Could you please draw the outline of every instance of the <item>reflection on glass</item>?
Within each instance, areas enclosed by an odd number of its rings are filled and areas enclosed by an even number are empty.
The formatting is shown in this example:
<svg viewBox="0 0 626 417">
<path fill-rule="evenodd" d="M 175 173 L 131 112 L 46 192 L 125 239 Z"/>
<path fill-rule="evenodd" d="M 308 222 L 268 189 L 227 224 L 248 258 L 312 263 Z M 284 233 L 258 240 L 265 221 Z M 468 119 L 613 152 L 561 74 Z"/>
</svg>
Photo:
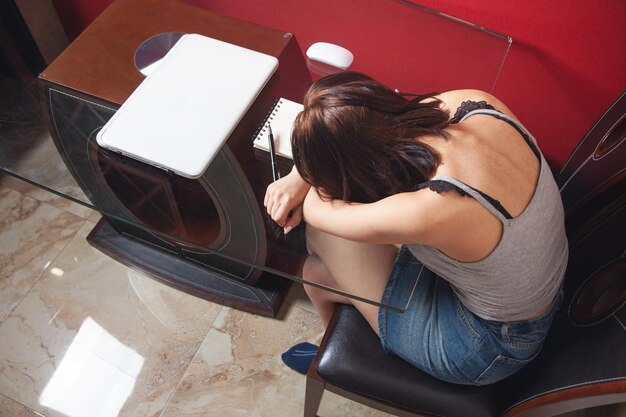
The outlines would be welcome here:
<svg viewBox="0 0 626 417">
<path fill-rule="evenodd" d="M 135 65 L 140 72 L 146 76 L 153 72 L 158 66 L 161 61 L 174 44 L 186 33 L 182 32 L 165 32 L 153 36 L 142 43 L 137 49 L 134 57 Z"/>
<path fill-rule="evenodd" d="M 144 363 L 144 358 L 135 351 L 121 343 L 99 325 L 89 316 L 83 323 L 58 367 L 41 394 L 39 401 L 41 405 L 56 410 L 70 417 L 116 417 L 133 390 L 138 375 Z"/>
<path fill-rule="evenodd" d="M 176 175 L 168 175 L 162 170 L 132 161 L 119 154 L 101 148 L 93 153 L 98 161 L 97 166 L 111 192 L 119 201 L 136 219 L 150 228 L 161 232 L 169 236 L 177 237 L 176 241 L 183 245 L 188 241 L 211 248 L 219 247 L 223 243 L 226 233 L 225 217 L 219 205 L 219 198 L 211 193 L 208 187 L 204 188 L 201 182 Z"/>
</svg>

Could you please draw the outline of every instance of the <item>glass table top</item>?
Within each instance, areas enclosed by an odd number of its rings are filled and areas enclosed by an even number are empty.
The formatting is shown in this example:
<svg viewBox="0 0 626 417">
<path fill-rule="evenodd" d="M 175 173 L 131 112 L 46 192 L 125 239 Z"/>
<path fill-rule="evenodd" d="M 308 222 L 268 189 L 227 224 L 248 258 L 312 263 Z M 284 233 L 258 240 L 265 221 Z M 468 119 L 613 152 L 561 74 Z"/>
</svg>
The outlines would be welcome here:
<svg viewBox="0 0 626 417">
<path fill-rule="evenodd" d="M 163 247 L 199 259 L 235 275 L 236 280 L 263 271 L 305 284 L 300 270 L 307 256 L 303 225 L 286 235 L 266 214 L 262 204 L 265 187 L 272 181 L 270 162 L 250 150 L 244 150 L 227 142 L 202 177 L 196 180 L 180 177 L 99 147 L 95 140 L 96 133 L 115 113 L 119 107 L 64 88 L 43 88 L 34 81 L 29 83 L 4 70 L 0 75 L 0 171 L 99 212 L 118 229 L 137 231 L 134 237 L 147 242 L 165 241 Z M 390 14 L 380 19 L 380 25 L 388 25 L 396 18 L 410 24 L 396 25 L 401 31 L 381 31 L 377 36 L 388 36 L 388 46 L 400 42 L 415 42 L 415 54 L 394 57 L 393 47 L 378 56 L 392 63 L 405 61 L 412 75 L 390 69 L 386 77 L 398 77 L 394 86 L 414 92 L 463 88 L 475 88 L 492 91 L 505 60 L 511 42 L 510 38 L 409 3 L 391 1 Z M 371 73 L 381 66 L 366 57 L 355 63 L 354 70 Z M 380 305 L 380 300 L 372 300 L 357 292 L 346 293 L 339 288 L 323 288 L 365 302 Z M 409 300 L 408 296 L 397 305 L 381 306 L 403 312 Z M 290 161 L 282 161 L 280 168 L 284 176 L 290 168 Z M 354 24 L 358 26 L 369 17 L 358 15 Z M 461 77 L 457 70 L 459 61 L 465 63 Z M 429 62 L 433 65 L 418 65 L 416 56 L 420 62 Z"/>
</svg>

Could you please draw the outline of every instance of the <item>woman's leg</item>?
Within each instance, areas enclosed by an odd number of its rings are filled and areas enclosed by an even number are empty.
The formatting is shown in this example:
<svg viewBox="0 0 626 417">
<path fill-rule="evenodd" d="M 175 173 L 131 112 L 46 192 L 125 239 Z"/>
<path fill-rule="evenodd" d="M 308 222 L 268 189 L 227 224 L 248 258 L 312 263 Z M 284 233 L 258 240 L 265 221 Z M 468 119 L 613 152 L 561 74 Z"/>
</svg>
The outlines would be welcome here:
<svg viewBox="0 0 626 417">
<path fill-rule="evenodd" d="M 349 294 L 358 296 L 371 301 L 380 302 L 388 278 L 397 254 L 398 250 L 395 246 L 363 243 L 346 240 L 320 231 L 307 225 L 307 245 L 311 257 L 306 261 L 303 273 L 305 279 L 335 288 Z M 374 331 L 378 334 L 378 306 L 359 301 L 310 286 L 305 286 L 322 319 L 327 323 L 334 307 L 334 303 L 351 303 L 357 308 L 370 324 Z"/>
<path fill-rule="evenodd" d="M 325 325 L 329 323 L 336 303 L 351 304 L 350 299 L 344 296 L 310 285 L 305 284 L 304 289 L 311 300 Z M 332 288 L 338 288 L 337 283 L 326 266 L 317 255 L 313 254 L 307 258 L 303 268 L 303 278 L 309 282 L 314 282 Z"/>
</svg>

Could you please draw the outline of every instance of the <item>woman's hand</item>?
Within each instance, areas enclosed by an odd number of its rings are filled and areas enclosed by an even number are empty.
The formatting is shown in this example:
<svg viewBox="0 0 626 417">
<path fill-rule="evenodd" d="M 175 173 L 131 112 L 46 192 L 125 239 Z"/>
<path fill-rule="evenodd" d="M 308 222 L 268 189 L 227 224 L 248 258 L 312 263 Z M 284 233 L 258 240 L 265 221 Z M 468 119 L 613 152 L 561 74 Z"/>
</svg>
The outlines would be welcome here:
<svg viewBox="0 0 626 417">
<path fill-rule="evenodd" d="M 286 234 L 300 223 L 302 219 L 302 205 L 305 197 L 311 186 L 300 177 L 295 167 L 288 175 L 270 184 L 266 191 L 264 202 L 267 212 L 276 223 L 284 227 L 284 233 Z"/>
</svg>

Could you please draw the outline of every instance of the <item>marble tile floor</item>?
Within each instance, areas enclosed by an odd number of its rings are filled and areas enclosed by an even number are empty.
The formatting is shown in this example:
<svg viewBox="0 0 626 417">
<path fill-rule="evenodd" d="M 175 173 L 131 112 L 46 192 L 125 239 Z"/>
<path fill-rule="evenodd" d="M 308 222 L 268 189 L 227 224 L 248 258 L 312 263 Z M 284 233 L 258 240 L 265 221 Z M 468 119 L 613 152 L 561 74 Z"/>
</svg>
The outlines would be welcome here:
<svg viewBox="0 0 626 417">
<path fill-rule="evenodd" d="M 231 417 L 293 417 L 302 415 L 306 378 L 284 367 L 279 354 L 299 341 L 320 342 L 323 326 L 300 285 L 294 284 L 277 318 L 271 319 L 221 306 L 173 289 L 118 263 L 90 246 L 84 239 L 100 217 L 97 213 L 6 175 L 0 175 L 0 417 L 116 417 Z M 384 417 L 389 415 L 326 392 L 319 413 L 320 417 Z M 560 417 L 622 417 L 626 415 L 626 404 L 564 414 Z"/>
<path fill-rule="evenodd" d="M 323 326 L 300 285 L 294 284 L 276 319 L 262 317 L 215 304 L 173 289 L 122 265 L 91 247 L 84 239 L 99 218 L 97 213 L 41 191 L 34 187 L 5 175 L 0 177 L 0 417 L 68 416 L 113 417 L 259 416 L 292 417 L 302 415 L 306 378 L 283 366 L 279 354 L 300 341 L 320 342 Z M 323 398 L 320 416 L 388 416 L 378 411 L 328 393 Z"/>
</svg>

